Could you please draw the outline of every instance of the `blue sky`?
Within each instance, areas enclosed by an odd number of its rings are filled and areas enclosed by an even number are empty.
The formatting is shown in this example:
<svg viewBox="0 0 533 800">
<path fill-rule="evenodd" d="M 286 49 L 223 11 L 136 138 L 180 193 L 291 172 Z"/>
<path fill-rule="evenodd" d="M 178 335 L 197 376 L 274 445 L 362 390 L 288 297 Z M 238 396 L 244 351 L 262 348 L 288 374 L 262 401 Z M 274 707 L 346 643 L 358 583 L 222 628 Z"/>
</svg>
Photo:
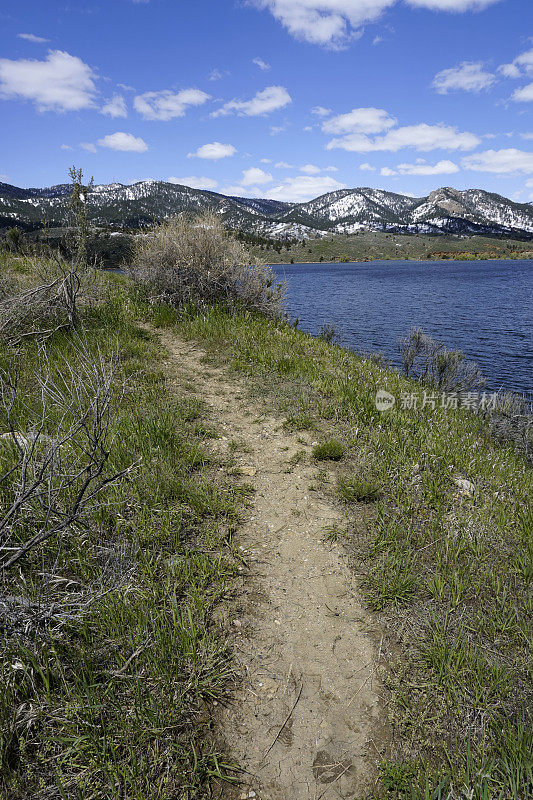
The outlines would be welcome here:
<svg viewBox="0 0 533 800">
<path fill-rule="evenodd" d="M 533 0 L 188 0 L 61 0 L 27 0 L 0 11 L 0 180 L 23 186 L 43 186 L 66 181 L 68 167 L 75 162 L 98 183 L 129 182 L 150 178 L 175 181 L 227 193 L 302 201 L 339 187 L 370 186 L 419 196 L 439 186 L 479 187 L 523 201 L 533 200 Z"/>
</svg>

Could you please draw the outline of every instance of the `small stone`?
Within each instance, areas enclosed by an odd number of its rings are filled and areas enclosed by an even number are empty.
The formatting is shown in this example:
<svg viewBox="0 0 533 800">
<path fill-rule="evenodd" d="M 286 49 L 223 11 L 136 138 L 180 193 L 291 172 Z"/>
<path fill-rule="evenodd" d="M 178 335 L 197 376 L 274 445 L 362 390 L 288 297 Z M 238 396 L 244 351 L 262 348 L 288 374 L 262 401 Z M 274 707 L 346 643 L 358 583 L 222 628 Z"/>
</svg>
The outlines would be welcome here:
<svg viewBox="0 0 533 800">
<path fill-rule="evenodd" d="M 234 621 L 233 619 L 233 625 L 238 628 L 242 627 L 242 623 L 239 619 L 235 619 Z"/>
<path fill-rule="evenodd" d="M 250 791 L 248 795 L 249 798 L 253 798 L 257 796 L 256 795 L 255 791 Z"/>
<path fill-rule="evenodd" d="M 0 435 L 0 440 L 3 440 L 12 444 L 15 444 L 24 449 L 28 448 L 30 444 L 29 440 L 21 433 L 16 430 L 13 434 L 7 433 Z"/>
<path fill-rule="evenodd" d="M 472 496 L 475 491 L 475 485 L 471 482 L 466 479 L 462 478 L 455 478 L 454 481 L 459 490 L 460 493 L 466 496 Z"/>
<path fill-rule="evenodd" d="M 249 476 L 251 477 L 256 475 L 257 471 L 257 469 L 253 467 L 241 466 L 243 467 L 238 468 L 239 475 L 240 474 L 244 476 Z"/>
</svg>

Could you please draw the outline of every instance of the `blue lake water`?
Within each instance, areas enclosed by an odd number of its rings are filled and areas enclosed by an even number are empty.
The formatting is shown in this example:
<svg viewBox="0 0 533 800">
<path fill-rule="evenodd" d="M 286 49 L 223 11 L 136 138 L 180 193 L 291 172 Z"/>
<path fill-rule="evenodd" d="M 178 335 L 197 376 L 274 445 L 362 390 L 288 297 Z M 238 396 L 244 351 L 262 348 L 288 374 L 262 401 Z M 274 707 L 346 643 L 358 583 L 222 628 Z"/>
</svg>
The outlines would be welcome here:
<svg viewBox="0 0 533 800">
<path fill-rule="evenodd" d="M 398 366 L 396 341 L 416 325 L 449 347 L 461 350 L 479 364 L 488 380 L 487 388 L 492 391 L 501 388 L 529 394 L 533 389 L 533 260 L 491 261 L 440 261 L 436 262 L 388 261 L 343 264 L 335 263 L 274 265 L 275 273 L 288 282 L 288 304 L 291 317 L 300 319 L 300 329 L 316 334 L 323 324 L 333 323 L 341 335 L 341 344 L 358 352 L 381 351 Z"/>
</svg>

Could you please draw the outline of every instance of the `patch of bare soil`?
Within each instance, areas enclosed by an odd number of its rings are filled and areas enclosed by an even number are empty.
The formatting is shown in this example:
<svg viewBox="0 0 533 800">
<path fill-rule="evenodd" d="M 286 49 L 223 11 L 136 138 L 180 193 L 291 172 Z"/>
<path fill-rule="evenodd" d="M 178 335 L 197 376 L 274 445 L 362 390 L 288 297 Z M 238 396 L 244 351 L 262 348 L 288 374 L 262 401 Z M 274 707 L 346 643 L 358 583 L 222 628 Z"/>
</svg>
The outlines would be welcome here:
<svg viewBox="0 0 533 800">
<path fill-rule="evenodd" d="M 265 414 L 260 402 L 249 397 L 245 384 L 202 362 L 203 350 L 166 333 L 161 336 L 169 352 L 181 375 L 189 375 L 198 395 L 206 401 L 224 438 L 216 442 L 222 448 L 235 439 L 244 446 L 237 454 L 242 473 L 256 489 L 250 513 L 238 536 L 248 567 L 242 574 L 237 601 L 238 614 L 232 621 L 237 662 L 243 676 L 237 698 L 222 713 L 223 734 L 233 756 L 244 770 L 244 786 L 232 791 L 235 798 L 255 797 L 259 800 L 319 800 L 323 798 L 359 798 L 366 792 L 376 772 L 371 765 L 380 759 L 371 735 L 379 718 L 382 689 L 377 674 L 379 655 L 369 633 L 373 622 L 361 604 L 352 575 L 335 544 L 324 543 L 324 528 L 342 521 L 341 511 L 310 489 L 319 469 L 310 458 L 313 440 L 286 432 L 276 414 Z M 305 462 L 291 467 L 289 461 L 299 451 L 306 451 Z"/>
</svg>

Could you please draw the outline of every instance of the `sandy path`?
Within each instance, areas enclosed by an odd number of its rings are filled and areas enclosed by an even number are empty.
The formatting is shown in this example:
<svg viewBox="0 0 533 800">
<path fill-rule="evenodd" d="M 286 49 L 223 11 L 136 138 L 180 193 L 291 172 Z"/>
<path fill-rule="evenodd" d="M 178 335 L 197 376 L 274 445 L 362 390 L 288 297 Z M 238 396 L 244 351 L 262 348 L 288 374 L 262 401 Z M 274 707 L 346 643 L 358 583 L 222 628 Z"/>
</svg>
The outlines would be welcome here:
<svg viewBox="0 0 533 800">
<path fill-rule="evenodd" d="M 203 350 L 166 334 L 160 334 L 170 353 L 170 371 L 174 362 L 181 376 L 189 376 L 199 396 L 207 402 L 224 438 L 216 441 L 221 449 L 234 439 L 246 446 L 247 453 L 236 452 L 245 478 L 256 490 L 250 515 L 238 535 L 249 565 L 241 580 L 237 616 L 233 623 L 237 661 L 244 678 L 238 699 L 223 712 L 224 737 L 238 763 L 246 770 L 245 787 L 234 791 L 235 798 L 255 797 L 259 800 L 317 800 L 321 798 L 359 798 L 368 785 L 372 770 L 371 728 L 379 715 L 380 686 L 376 674 L 376 652 L 368 633 L 369 622 L 348 569 L 334 545 L 324 543 L 324 528 L 341 520 L 340 512 L 309 488 L 318 470 L 311 460 L 312 438 L 284 432 L 281 418 L 263 413 L 264 409 L 247 395 L 244 383 L 231 379 L 225 372 L 202 363 Z M 304 463 L 290 468 L 288 461 L 298 450 L 308 453 Z"/>
</svg>

